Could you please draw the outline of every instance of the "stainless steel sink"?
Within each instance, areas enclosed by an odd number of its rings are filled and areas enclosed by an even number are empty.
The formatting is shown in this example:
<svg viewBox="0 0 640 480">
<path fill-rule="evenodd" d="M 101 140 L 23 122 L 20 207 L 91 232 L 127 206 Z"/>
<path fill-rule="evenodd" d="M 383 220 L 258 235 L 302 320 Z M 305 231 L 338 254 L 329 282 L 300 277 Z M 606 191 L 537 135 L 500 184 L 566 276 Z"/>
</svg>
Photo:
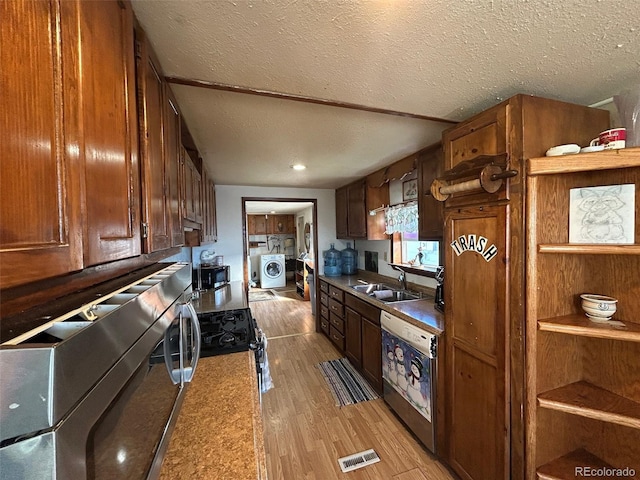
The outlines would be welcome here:
<svg viewBox="0 0 640 480">
<path fill-rule="evenodd" d="M 350 287 L 357 291 L 373 296 L 373 292 L 390 290 L 394 291 L 399 289 L 380 283 L 374 283 L 372 284 L 363 284 L 353 285 Z"/>
<path fill-rule="evenodd" d="M 353 285 L 350 287 L 357 291 L 371 296 L 384 303 L 388 303 L 405 301 L 418 300 L 422 298 L 420 293 L 407 290 L 404 290 L 381 283 L 375 283 L 373 284 L 365 284 Z"/>
</svg>

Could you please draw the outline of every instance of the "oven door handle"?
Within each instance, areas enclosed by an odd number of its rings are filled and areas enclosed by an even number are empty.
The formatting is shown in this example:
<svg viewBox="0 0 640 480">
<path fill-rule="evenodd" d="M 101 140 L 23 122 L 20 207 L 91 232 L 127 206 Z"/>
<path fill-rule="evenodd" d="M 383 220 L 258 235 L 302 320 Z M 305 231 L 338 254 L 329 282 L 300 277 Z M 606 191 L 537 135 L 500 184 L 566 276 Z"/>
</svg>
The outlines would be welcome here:
<svg viewBox="0 0 640 480">
<path fill-rule="evenodd" d="M 201 350 L 201 330 L 196 310 L 191 302 L 180 305 L 183 313 L 186 309 L 186 314 L 182 314 L 184 318 L 190 320 L 192 325 L 191 334 L 191 362 L 188 366 L 184 365 L 183 370 L 185 383 L 191 382 L 195 373 Z M 188 353 L 188 352 L 184 352 L 186 362 Z"/>
</svg>

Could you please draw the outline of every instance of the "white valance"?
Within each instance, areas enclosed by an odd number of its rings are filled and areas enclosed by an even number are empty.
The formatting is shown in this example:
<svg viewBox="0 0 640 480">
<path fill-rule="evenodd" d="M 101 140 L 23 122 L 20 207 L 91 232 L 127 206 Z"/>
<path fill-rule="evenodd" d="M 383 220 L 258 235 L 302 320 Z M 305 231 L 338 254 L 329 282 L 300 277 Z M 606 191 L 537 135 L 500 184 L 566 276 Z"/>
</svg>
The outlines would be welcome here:
<svg viewBox="0 0 640 480">
<path fill-rule="evenodd" d="M 416 233 L 418 230 L 418 207 L 417 203 L 413 202 L 411 204 L 394 206 L 388 207 L 385 211 L 385 223 L 386 227 L 385 232 L 387 234 L 400 233 Z"/>
</svg>

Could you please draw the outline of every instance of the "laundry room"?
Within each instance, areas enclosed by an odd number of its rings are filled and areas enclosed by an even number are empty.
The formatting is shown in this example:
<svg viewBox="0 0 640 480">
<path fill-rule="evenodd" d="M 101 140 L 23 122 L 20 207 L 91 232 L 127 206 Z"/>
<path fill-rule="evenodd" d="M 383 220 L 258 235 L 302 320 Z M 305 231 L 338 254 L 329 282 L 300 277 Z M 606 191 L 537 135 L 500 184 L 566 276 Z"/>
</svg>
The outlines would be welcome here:
<svg viewBox="0 0 640 480">
<path fill-rule="evenodd" d="M 251 286 L 259 286 L 262 288 L 268 288 L 281 287 L 286 285 L 287 280 L 292 280 L 295 267 L 296 249 L 295 231 L 290 233 L 258 235 L 249 235 L 250 280 Z M 293 263 L 292 267 L 287 264 Z"/>
</svg>

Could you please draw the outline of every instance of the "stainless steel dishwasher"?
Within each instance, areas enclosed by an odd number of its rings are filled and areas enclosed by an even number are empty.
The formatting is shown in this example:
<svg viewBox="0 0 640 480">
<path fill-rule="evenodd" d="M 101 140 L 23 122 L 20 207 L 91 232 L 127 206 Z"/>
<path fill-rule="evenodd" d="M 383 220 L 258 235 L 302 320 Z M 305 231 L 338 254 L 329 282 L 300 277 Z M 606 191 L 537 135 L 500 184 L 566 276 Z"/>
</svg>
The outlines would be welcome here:
<svg viewBox="0 0 640 480">
<path fill-rule="evenodd" d="M 382 365 L 384 400 L 423 444 L 436 454 L 435 433 L 436 368 L 437 337 L 383 310 L 380 317 L 382 333 Z"/>
</svg>

